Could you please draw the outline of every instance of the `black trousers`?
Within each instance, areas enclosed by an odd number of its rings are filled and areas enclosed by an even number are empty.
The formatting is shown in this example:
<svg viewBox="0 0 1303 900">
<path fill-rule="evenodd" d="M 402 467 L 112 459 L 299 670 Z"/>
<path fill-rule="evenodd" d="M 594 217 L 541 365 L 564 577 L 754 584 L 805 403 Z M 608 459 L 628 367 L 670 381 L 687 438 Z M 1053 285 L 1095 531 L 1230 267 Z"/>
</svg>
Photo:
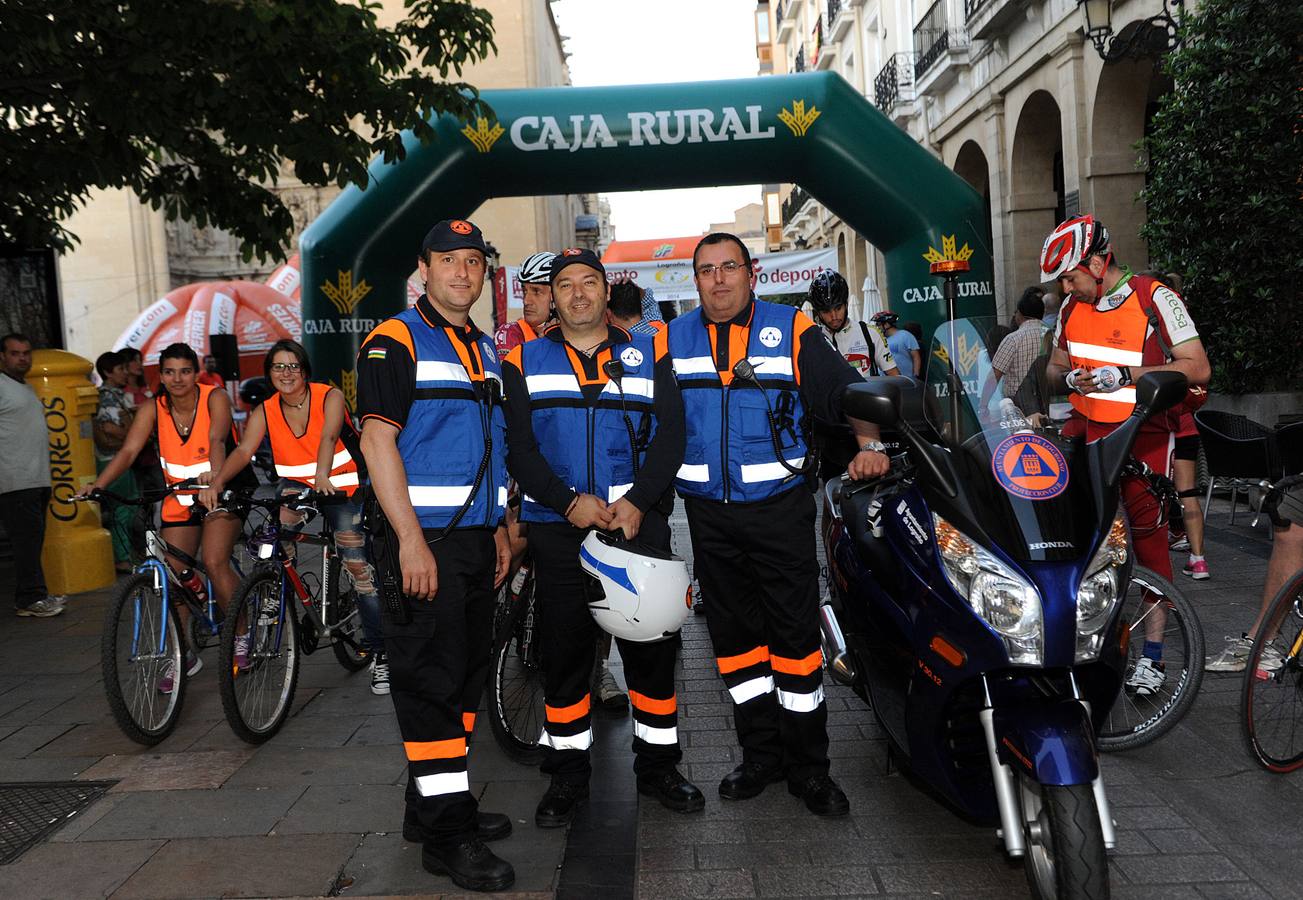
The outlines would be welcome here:
<svg viewBox="0 0 1303 900">
<path fill-rule="evenodd" d="M 46 526 L 46 515 L 52 489 L 45 487 L 19 490 L 0 494 L 0 517 L 12 547 L 16 582 L 14 598 L 15 608 L 26 607 L 47 597 L 48 593 L 41 563 L 41 558 Z"/>
<path fill-rule="evenodd" d="M 685 500 L 694 554 L 695 572 L 707 602 L 707 621 L 719 669 L 732 698 L 735 726 L 744 762 L 782 768 L 792 784 L 828 771 L 826 713 L 822 685 L 822 657 L 818 619 L 818 568 L 814 536 L 815 505 L 803 483 L 777 496 L 757 503 L 733 504 L 697 499 Z"/>
<path fill-rule="evenodd" d="M 458 529 L 431 546 L 438 569 L 438 591 L 431 601 L 407 599 L 411 622 L 396 624 L 385 609 L 382 616 L 390 673 L 391 694 L 408 761 L 407 806 L 416 812 L 424 837 L 436 843 L 454 844 L 474 835 L 477 803 L 468 788 L 467 747 L 488 672 L 491 649 L 491 625 L 494 597 L 495 547 L 491 529 Z M 427 531 L 427 539 L 437 532 Z"/>
<path fill-rule="evenodd" d="M 591 774 L 589 751 L 592 742 L 590 690 L 598 628 L 587 608 L 584 592 L 585 574 L 579 564 L 579 548 L 587 532 L 565 523 L 530 523 L 529 543 L 533 554 L 545 660 L 544 683 L 546 721 L 541 740 L 546 752 L 540 770 L 558 780 L 586 782 Z M 615 638 L 628 682 L 634 729 L 634 771 L 640 775 L 656 775 L 673 769 L 682 757 L 677 731 L 677 701 L 673 674 L 681 640 L 677 634 L 663 641 L 641 643 Z M 670 534 L 666 518 L 653 510 L 644 517 L 638 540 L 659 549 L 669 550 Z"/>
</svg>

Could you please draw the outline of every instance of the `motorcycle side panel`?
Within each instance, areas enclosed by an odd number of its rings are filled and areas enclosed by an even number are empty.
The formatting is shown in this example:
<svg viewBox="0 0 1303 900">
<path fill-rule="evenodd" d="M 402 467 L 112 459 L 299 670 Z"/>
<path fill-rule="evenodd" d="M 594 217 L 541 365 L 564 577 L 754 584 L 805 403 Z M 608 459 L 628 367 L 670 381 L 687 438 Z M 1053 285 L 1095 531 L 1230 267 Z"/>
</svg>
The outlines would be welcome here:
<svg viewBox="0 0 1303 900">
<path fill-rule="evenodd" d="M 1091 784 L 1099 774 L 1098 755 L 1090 722 L 1085 707 L 1075 700 L 1067 700 L 1052 704 L 996 708 L 994 718 L 997 748 L 1002 762 L 1031 775 L 1041 784 L 1052 785 Z"/>
</svg>

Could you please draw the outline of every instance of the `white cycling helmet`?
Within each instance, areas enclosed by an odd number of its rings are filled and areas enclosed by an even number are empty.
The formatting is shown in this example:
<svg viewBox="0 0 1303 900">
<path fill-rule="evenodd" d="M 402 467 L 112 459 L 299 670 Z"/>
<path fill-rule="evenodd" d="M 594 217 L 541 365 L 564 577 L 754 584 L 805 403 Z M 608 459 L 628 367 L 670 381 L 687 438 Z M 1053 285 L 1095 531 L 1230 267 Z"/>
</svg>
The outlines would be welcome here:
<svg viewBox="0 0 1303 900">
<path fill-rule="evenodd" d="M 671 636 L 680 629 L 689 612 L 689 591 L 691 582 L 686 563 L 678 557 L 641 545 L 627 542 L 594 530 L 583 541 L 579 553 L 581 567 L 591 578 L 587 597 L 589 609 L 599 627 L 617 637 L 636 642 L 655 642 Z"/>
<path fill-rule="evenodd" d="M 546 251 L 533 254 L 526 258 L 521 264 L 518 277 L 522 283 L 550 283 L 550 276 L 551 264 L 556 254 Z"/>
</svg>

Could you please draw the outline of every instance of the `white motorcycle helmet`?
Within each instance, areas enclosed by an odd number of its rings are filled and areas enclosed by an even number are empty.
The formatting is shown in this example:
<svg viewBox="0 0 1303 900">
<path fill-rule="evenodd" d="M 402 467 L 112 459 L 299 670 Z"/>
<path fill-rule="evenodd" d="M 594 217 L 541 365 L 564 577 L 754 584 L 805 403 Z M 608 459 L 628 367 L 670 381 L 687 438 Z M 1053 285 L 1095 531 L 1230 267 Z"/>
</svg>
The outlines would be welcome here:
<svg viewBox="0 0 1303 900">
<path fill-rule="evenodd" d="M 631 543 L 595 530 L 586 537 L 580 548 L 580 565 L 589 576 L 587 597 L 589 609 L 599 627 L 617 637 L 636 642 L 655 642 L 671 636 L 680 629 L 689 612 L 689 590 L 691 581 L 686 563 L 678 557 L 642 545 Z"/>
</svg>

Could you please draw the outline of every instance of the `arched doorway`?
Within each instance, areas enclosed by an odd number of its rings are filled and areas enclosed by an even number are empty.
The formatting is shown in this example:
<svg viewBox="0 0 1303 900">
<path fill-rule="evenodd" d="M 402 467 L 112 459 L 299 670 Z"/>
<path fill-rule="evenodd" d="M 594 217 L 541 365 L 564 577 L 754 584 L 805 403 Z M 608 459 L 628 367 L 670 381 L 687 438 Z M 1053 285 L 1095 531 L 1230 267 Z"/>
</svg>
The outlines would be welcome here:
<svg viewBox="0 0 1303 900">
<path fill-rule="evenodd" d="M 991 185 L 989 165 L 985 154 L 976 141 L 968 140 L 961 147 L 956 157 L 953 168 L 956 174 L 965 180 L 982 198 L 984 203 L 986 228 L 984 235 L 987 247 L 992 247 L 991 236 L 992 229 L 991 210 Z"/>
<path fill-rule="evenodd" d="M 429 123 L 437 138 L 427 145 L 405 134 L 406 160 L 395 164 L 372 163 L 369 188 L 348 187 L 302 236 L 304 337 L 318 370 L 347 389 L 357 348 L 371 324 L 405 307 L 405 284 L 423 235 L 434 220 L 469 216 L 488 197 L 786 182 L 798 183 L 883 253 L 892 306 L 930 330 L 946 316 L 938 280 L 929 274 L 928 262 L 948 247 L 969 258 L 972 271 L 960 281 L 959 315 L 985 315 L 993 311 L 992 262 L 981 241 L 985 210 L 980 195 L 886 118 L 839 75 L 819 72 L 718 82 L 590 88 L 572 87 L 482 92 L 494 114 L 470 124 L 445 116 Z"/>
<path fill-rule="evenodd" d="M 1059 107 L 1053 96 L 1041 89 L 1031 94 L 1021 109 L 1014 134 L 1009 180 L 1010 200 L 1008 205 L 1011 246 L 1010 269 L 1006 279 L 1015 297 L 1026 283 L 1038 281 L 1038 259 L 1045 237 L 1066 214 L 1067 200 L 1064 187 L 1062 122 Z"/>
<path fill-rule="evenodd" d="M 1118 259 L 1138 270 L 1148 267 L 1148 251 L 1138 233 L 1146 218 L 1144 203 L 1137 197 L 1146 182 L 1147 164 L 1140 146 L 1159 96 L 1170 88 L 1170 79 L 1157 71 L 1157 60 L 1143 59 L 1112 62 L 1102 66 L 1091 117 L 1089 179 L 1090 204 L 1082 207 L 1098 216 L 1109 227 Z"/>
</svg>

